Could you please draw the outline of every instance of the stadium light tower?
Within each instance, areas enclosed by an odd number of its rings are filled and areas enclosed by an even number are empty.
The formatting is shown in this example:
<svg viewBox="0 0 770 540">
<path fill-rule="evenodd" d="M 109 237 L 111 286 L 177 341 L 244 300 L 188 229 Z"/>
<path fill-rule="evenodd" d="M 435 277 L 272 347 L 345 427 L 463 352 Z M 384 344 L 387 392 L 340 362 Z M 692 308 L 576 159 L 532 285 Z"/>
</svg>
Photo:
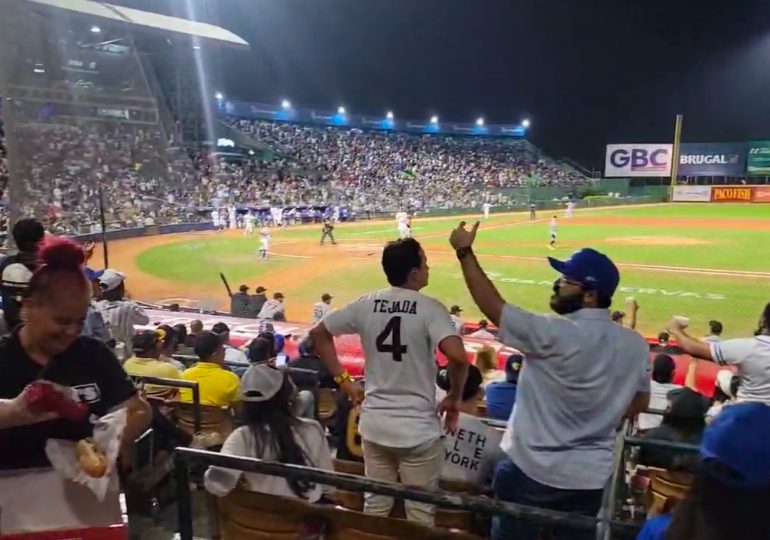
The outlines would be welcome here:
<svg viewBox="0 0 770 540">
<path fill-rule="evenodd" d="M 283 109 L 289 109 L 291 108 L 291 104 L 289 100 L 285 99 L 283 99 L 281 105 Z"/>
<path fill-rule="evenodd" d="M 340 115 L 344 115 L 346 114 L 346 110 L 344 106 L 339 106 L 337 112 Z"/>
<path fill-rule="evenodd" d="M 524 119 L 523 121 L 522 119 L 521 125 L 525 128 L 529 128 L 531 124 L 529 119 Z"/>
<path fill-rule="evenodd" d="M 431 117 L 430 122 L 430 123 L 435 125 L 438 124 L 439 120 L 438 116 L 435 115 Z"/>
<path fill-rule="evenodd" d="M 223 95 L 221 92 L 217 91 L 215 94 L 215 98 L 218 100 L 222 100 L 224 96 Z"/>
<path fill-rule="evenodd" d="M 480 127 L 483 127 L 485 122 L 483 117 L 479 117 L 476 121 L 476 125 Z"/>
<path fill-rule="evenodd" d="M 393 120 L 394 118 L 394 114 L 392 111 L 388 111 L 386 115 L 386 118 L 389 120 Z"/>
<path fill-rule="evenodd" d="M 92 33 L 99 33 L 101 32 L 101 28 L 99 26 L 95 25 L 93 25 L 90 30 L 91 30 Z"/>
</svg>

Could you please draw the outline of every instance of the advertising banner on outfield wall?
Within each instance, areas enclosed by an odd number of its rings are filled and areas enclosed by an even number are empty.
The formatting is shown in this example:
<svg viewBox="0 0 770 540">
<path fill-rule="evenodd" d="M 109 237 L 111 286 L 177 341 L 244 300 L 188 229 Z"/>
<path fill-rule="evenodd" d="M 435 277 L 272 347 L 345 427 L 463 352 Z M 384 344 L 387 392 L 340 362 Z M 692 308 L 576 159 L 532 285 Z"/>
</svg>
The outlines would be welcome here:
<svg viewBox="0 0 770 540">
<path fill-rule="evenodd" d="M 605 164 L 605 177 L 670 177 L 672 148 L 672 144 L 632 144 L 607 144 Z"/>
<path fill-rule="evenodd" d="M 756 186 L 752 189 L 754 189 L 754 195 L 753 202 L 764 203 L 770 203 L 770 186 Z"/>
<path fill-rule="evenodd" d="M 711 201 L 711 186 L 692 186 L 686 185 L 684 186 L 676 186 L 673 188 L 672 199 L 675 202 L 707 202 Z"/>
<path fill-rule="evenodd" d="M 678 176 L 742 176 L 745 171 L 747 148 L 746 143 L 682 143 L 680 149 L 680 162 Z"/>
<path fill-rule="evenodd" d="M 753 141 L 748 143 L 747 169 L 747 173 L 751 175 L 759 175 L 770 176 L 770 141 Z"/>
<path fill-rule="evenodd" d="M 751 202 L 753 199 L 753 188 L 746 186 L 713 186 L 711 191 L 712 197 L 712 202 Z"/>
</svg>

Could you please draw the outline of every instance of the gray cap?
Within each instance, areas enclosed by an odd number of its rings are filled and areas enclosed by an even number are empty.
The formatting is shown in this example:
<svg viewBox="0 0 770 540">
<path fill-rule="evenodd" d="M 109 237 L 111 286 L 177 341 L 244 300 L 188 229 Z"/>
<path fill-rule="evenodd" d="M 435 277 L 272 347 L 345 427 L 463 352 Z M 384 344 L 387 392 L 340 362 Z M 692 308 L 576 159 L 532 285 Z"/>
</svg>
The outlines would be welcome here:
<svg viewBox="0 0 770 540">
<path fill-rule="evenodd" d="M 264 402 L 276 395 L 283 385 L 284 377 L 283 373 L 277 369 L 267 364 L 262 363 L 253 365 L 246 371 L 241 380 L 242 399 L 246 402 Z"/>
</svg>

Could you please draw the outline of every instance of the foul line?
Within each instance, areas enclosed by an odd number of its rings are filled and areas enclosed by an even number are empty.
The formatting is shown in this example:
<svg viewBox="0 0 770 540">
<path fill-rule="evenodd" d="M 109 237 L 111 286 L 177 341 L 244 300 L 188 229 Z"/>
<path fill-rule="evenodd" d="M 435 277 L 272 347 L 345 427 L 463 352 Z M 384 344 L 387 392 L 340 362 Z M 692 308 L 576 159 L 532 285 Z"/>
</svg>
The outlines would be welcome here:
<svg viewBox="0 0 770 540">
<path fill-rule="evenodd" d="M 309 259 L 313 259 L 316 257 L 311 256 L 299 255 L 280 253 L 272 251 L 270 251 L 268 256 L 277 256 L 291 258 Z"/>
</svg>

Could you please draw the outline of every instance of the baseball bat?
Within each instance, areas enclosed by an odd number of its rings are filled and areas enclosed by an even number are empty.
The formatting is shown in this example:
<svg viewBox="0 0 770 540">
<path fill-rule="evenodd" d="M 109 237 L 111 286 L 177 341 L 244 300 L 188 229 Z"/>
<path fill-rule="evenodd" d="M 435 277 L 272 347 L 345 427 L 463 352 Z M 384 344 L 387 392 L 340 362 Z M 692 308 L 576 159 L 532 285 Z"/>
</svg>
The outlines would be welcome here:
<svg viewBox="0 0 770 540">
<path fill-rule="evenodd" d="M 220 277 L 227 291 L 229 297 L 232 297 L 232 294 L 231 289 L 227 280 L 225 276 L 222 272 L 219 273 Z"/>
</svg>

